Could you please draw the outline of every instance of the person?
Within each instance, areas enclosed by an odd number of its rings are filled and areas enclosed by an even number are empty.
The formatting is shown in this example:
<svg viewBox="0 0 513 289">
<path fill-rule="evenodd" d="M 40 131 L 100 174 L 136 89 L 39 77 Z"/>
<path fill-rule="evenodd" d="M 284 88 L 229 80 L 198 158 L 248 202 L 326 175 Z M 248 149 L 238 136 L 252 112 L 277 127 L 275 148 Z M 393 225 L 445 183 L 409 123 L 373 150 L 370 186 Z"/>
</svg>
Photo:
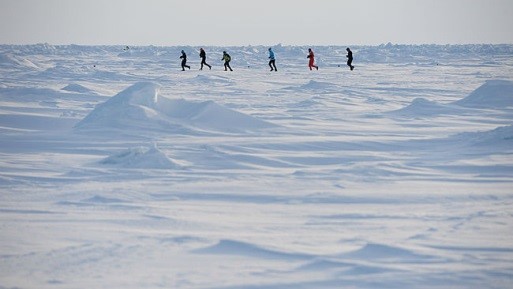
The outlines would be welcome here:
<svg viewBox="0 0 513 289">
<path fill-rule="evenodd" d="M 206 61 L 206 53 L 203 48 L 200 48 L 200 53 L 199 55 L 201 59 L 201 65 L 200 70 L 202 70 L 204 65 L 205 65 L 209 67 L 209 69 L 211 69 L 211 65 L 207 64 Z"/>
<path fill-rule="evenodd" d="M 182 59 L 181 65 L 182 69 L 182 71 L 185 71 L 186 66 L 189 70 L 190 68 L 190 66 L 186 65 L 187 59 L 186 53 L 185 53 L 183 49 L 181 52 L 183 54 L 180 57 L 180 59 Z"/>
<path fill-rule="evenodd" d="M 270 61 L 269 60 L 269 65 L 271 69 L 270 71 L 277 71 L 277 69 L 275 63 L 275 56 L 273 50 L 272 52 L 272 48 L 270 48 L 268 49 L 269 53 L 269 57 Z"/>
<path fill-rule="evenodd" d="M 314 63 L 314 54 L 311 48 L 308 49 L 309 53 L 307 57 L 308 59 L 309 57 L 309 69 L 312 70 L 312 67 L 315 67 L 317 71 L 318 69 L 318 65 L 317 67 Z"/>
<path fill-rule="evenodd" d="M 353 59 L 352 50 L 351 52 L 350 48 L 346 48 L 346 50 L 348 54 L 346 55 L 347 59 L 347 64 L 350 68 L 351 72 L 354 68 L 354 66 L 352 64 Z"/>
<path fill-rule="evenodd" d="M 223 51 L 223 56 L 222 60 L 226 61 L 225 62 L 224 64 L 225 70 L 226 72 L 229 67 L 230 71 L 233 71 L 229 64 L 229 63 L 231 60 L 231 58 L 229 54 L 225 51 Z"/>
</svg>

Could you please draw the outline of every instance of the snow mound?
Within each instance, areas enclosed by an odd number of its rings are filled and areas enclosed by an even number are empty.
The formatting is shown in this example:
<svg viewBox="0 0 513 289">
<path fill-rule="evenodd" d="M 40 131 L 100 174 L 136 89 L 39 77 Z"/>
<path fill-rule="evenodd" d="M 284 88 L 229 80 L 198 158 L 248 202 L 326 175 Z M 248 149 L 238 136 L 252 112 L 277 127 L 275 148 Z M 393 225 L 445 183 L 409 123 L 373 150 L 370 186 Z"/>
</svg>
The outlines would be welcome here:
<svg viewBox="0 0 513 289">
<path fill-rule="evenodd" d="M 27 69 L 25 68 L 34 69 L 40 69 L 39 67 L 29 60 L 24 58 L 21 58 L 11 54 L 0 54 L 0 66 L 5 67 L 14 68 L 18 68 Z"/>
<path fill-rule="evenodd" d="M 469 109 L 485 109 L 490 108 L 497 109 L 501 109 L 513 106 L 513 81 L 503 80 L 489 80 L 465 98 L 448 104 L 442 104 L 422 98 L 417 98 L 413 100 L 411 104 L 401 109 L 389 112 L 392 114 L 397 116 L 420 117 L 431 116 L 445 114 L 449 115 L 454 114 L 459 114 Z"/>
<path fill-rule="evenodd" d="M 197 75 L 197 76 L 191 79 L 190 80 L 191 83 L 196 84 L 220 85 L 226 85 L 231 84 L 234 82 L 232 81 L 226 77 L 220 76 Z"/>
<path fill-rule="evenodd" d="M 268 249 L 260 247 L 254 244 L 231 240 L 221 240 L 216 244 L 206 248 L 195 250 L 195 253 L 204 254 L 214 254 L 231 255 L 235 255 L 258 258 L 271 259 L 307 259 L 311 258 L 311 256 L 303 254 L 298 253 L 298 254 L 273 250 Z"/>
<path fill-rule="evenodd" d="M 413 100 L 411 104 L 401 109 L 396 110 L 389 113 L 399 116 L 407 116 L 412 117 L 421 116 L 430 116 L 442 114 L 456 114 L 460 113 L 465 109 L 458 106 L 449 104 L 442 104 L 422 98 L 417 98 Z"/>
<path fill-rule="evenodd" d="M 115 203 L 123 203 L 126 201 L 120 200 L 122 199 L 103 197 L 103 196 L 96 195 L 92 197 L 81 201 L 81 202 L 86 203 L 108 204 Z"/>
<path fill-rule="evenodd" d="M 297 86 L 289 86 L 282 88 L 282 90 L 289 91 L 299 92 L 312 91 L 336 92 L 337 92 L 341 90 L 335 83 L 311 80 L 310 81 L 304 84 Z"/>
<path fill-rule="evenodd" d="M 328 89 L 330 90 L 335 89 L 337 88 L 335 84 L 328 82 L 321 82 L 313 80 L 310 80 L 309 82 L 299 87 L 303 90 L 324 90 Z"/>
<path fill-rule="evenodd" d="M 153 147 L 148 149 L 143 147 L 131 148 L 120 153 L 115 154 L 108 157 L 99 162 L 100 164 L 105 165 L 124 168 L 151 169 L 175 169 L 181 167 L 170 159 L 160 150 L 154 145 Z"/>
<path fill-rule="evenodd" d="M 192 102 L 182 99 L 169 99 L 159 95 L 160 85 L 149 82 L 141 82 L 135 84 L 119 93 L 105 102 L 99 105 L 76 126 L 77 129 L 117 129 L 125 131 L 138 129 L 142 134 L 146 131 L 165 130 L 177 130 L 181 132 L 200 131 L 207 131 L 237 133 L 247 132 L 274 127 L 275 125 L 219 105 L 212 101 L 198 102 Z"/>
<path fill-rule="evenodd" d="M 418 254 L 409 250 L 397 247 L 387 245 L 379 244 L 375 244 L 371 243 L 353 252 L 347 253 L 342 256 L 352 259 L 377 260 L 394 262 L 395 261 L 410 262 L 424 261 L 427 259 L 432 259 L 433 257 L 425 255 Z"/>
<path fill-rule="evenodd" d="M 331 260 L 318 259 L 304 265 L 298 268 L 299 270 L 318 271 L 322 271 L 335 270 L 342 273 L 352 275 L 357 275 L 378 274 L 388 272 L 393 270 L 376 266 L 365 265 L 361 264 L 352 264 L 350 263 Z"/>
<path fill-rule="evenodd" d="M 192 125 L 192 126 L 207 130 L 237 132 L 251 131 L 268 128 L 275 127 L 275 125 L 258 119 L 254 117 L 232 110 L 217 104 L 212 101 L 206 101 L 198 103 L 186 101 L 182 99 L 179 99 L 168 102 L 169 105 L 166 110 L 166 114 L 177 121 L 180 120 L 182 123 Z"/>
<path fill-rule="evenodd" d="M 92 90 L 86 87 L 79 84 L 73 83 L 72 83 L 60 89 L 62 90 L 71 92 L 84 93 L 94 93 Z"/>
<path fill-rule="evenodd" d="M 479 146 L 489 146 L 494 148 L 498 148 L 501 144 L 502 145 L 508 148 L 513 148 L 513 125 L 496 128 L 492 130 L 480 132 L 468 132 L 455 135 L 454 138 L 459 141 Z"/>
<path fill-rule="evenodd" d="M 499 108 L 497 109 L 513 106 L 513 81 L 505 80 L 488 80 L 482 85 L 465 98 L 453 103 L 464 107 L 479 108 Z"/>
</svg>

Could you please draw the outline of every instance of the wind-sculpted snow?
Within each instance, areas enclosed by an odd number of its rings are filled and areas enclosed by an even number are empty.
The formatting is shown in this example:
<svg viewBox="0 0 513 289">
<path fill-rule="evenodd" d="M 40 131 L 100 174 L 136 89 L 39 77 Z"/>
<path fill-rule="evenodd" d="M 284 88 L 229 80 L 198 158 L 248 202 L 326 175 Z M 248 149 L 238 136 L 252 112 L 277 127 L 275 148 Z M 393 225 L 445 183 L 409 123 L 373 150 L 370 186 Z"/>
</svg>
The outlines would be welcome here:
<svg viewBox="0 0 513 289">
<path fill-rule="evenodd" d="M 497 129 L 489 130 L 491 131 L 468 132 L 462 133 L 454 136 L 455 139 L 459 139 L 460 141 L 464 141 L 469 144 L 476 146 L 485 146 L 497 148 L 500 147 L 507 147 L 513 145 L 513 125 L 495 128 Z"/>
<path fill-rule="evenodd" d="M 199 75 L 189 80 L 190 83 L 194 85 L 202 85 L 210 87 L 213 86 L 221 86 L 233 84 L 235 83 L 227 77 L 221 76 L 215 76 Z"/>
<path fill-rule="evenodd" d="M 262 248 L 253 244 L 247 243 L 231 240 L 221 240 L 216 244 L 209 247 L 196 250 L 195 253 L 202 254 L 236 255 L 257 258 L 282 259 L 299 260 L 310 259 L 314 257 L 305 254 L 299 253 L 285 252 L 281 252 L 281 251 Z"/>
<path fill-rule="evenodd" d="M 82 85 L 76 83 L 72 83 L 62 88 L 62 90 L 71 92 L 84 93 L 94 93 L 94 91 Z"/>
<path fill-rule="evenodd" d="M 74 288 L 283 289 L 391 288 L 396 289 L 504 289 L 513 285 L 513 104 L 513 45 L 388 45 L 352 46 L 354 71 L 346 67 L 346 46 L 313 46 L 320 70 L 308 70 L 306 53 L 309 46 L 273 45 L 278 71 L 269 72 L 267 46 L 203 47 L 213 68 L 200 70 L 199 47 L 38 45 L 0 46 L 0 288 L 34 289 Z M 233 71 L 224 71 L 221 56 L 224 49 L 231 54 Z M 180 50 L 186 50 L 191 70 L 181 71 Z"/>
<path fill-rule="evenodd" d="M 450 103 L 444 104 L 422 98 L 415 98 L 410 105 L 401 109 L 391 112 L 392 115 L 415 117 L 421 117 L 441 115 L 454 115 L 470 113 L 477 113 L 475 109 L 507 109 L 513 107 L 513 81 L 501 80 L 489 80 L 464 98 Z M 475 110 L 467 110 L 471 108 Z"/>
<path fill-rule="evenodd" d="M 437 260 L 433 257 L 413 252 L 411 250 L 380 244 L 368 244 L 363 247 L 355 251 L 343 254 L 341 255 L 345 259 L 376 260 L 381 263 L 382 262 L 391 262 L 398 263 L 407 262 L 405 263 L 412 262 L 414 263 L 419 262 L 433 262 Z"/>
<path fill-rule="evenodd" d="M 31 69 L 36 70 L 40 69 L 38 66 L 29 60 L 25 58 L 18 57 L 14 55 L 10 54 L 4 54 L 0 53 L 0 67 L 3 67 L 11 69 Z"/>
<path fill-rule="evenodd" d="M 132 148 L 110 156 L 100 161 L 100 164 L 110 166 L 124 168 L 151 169 L 173 169 L 180 168 L 180 165 L 179 165 L 169 158 L 160 150 L 159 150 L 155 144 L 153 147 L 149 148 L 142 147 Z"/>
<path fill-rule="evenodd" d="M 412 117 L 426 117 L 439 115 L 443 114 L 447 114 L 449 115 L 454 114 L 465 113 L 465 109 L 460 107 L 456 105 L 447 104 L 443 104 L 432 101 L 422 98 L 415 98 L 411 104 L 404 108 L 391 112 L 392 115 Z"/>
<path fill-rule="evenodd" d="M 454 104 L 459 105 L 464 107 L 479 108 L 494 108 L 498 109 L 511 108 L 513 107 L 513 81 L 509 80 L 489 80 L 484 84 L 474 91 L 469 95 L 463 99 L 455 102 Z"/>
<path fill-rule="evenodd" d="M 313 80 L 302 86 L 299 88 L 309 90 L 324 90 L 333 88 L 335 86 L 331 83 L 326 82 L 322 82 L 314 81 Z"/>
<path fill-rule="evenodd" d="M 175 131 L 182 128 L 205 131 L 212 131 L 234 133 L 246 132 L 275 127 L 275 125 L 221 106 L 212 101 L 192 102 L 182 99 L 169 99 L 159 94 L 160 84 L 142 82 L 135 84 L 121 92 L 104 103 L 99 105 L 77 125 L 77 129 L 86 130 L 96 129 L 100 130 L 104 129 L 131 130 L 135 128 L 143 128 L 147 130 L 164 130 Z"/>
</svg>

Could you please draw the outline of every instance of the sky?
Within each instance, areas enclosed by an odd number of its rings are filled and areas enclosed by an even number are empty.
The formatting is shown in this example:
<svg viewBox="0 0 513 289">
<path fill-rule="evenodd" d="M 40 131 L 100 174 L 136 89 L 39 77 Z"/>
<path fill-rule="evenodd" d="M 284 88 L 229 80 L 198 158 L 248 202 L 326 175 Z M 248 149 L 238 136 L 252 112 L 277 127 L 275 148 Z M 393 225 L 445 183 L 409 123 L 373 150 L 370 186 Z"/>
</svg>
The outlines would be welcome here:
<svg viewBox="0 0 513 289">
<path fill-rule="evenodd" d="M 160 46 L 193 45 L 235 46 L 244 45 L 377 45 L 391 42 L 395 44 L 475 44 L 480 43 L 513 44 L 513 0 L 287 0 L 45 0 L 0 0 L 0 44 L 33 44 L 38 43 L 92 45 L 153 45 Z"/>
</svg>

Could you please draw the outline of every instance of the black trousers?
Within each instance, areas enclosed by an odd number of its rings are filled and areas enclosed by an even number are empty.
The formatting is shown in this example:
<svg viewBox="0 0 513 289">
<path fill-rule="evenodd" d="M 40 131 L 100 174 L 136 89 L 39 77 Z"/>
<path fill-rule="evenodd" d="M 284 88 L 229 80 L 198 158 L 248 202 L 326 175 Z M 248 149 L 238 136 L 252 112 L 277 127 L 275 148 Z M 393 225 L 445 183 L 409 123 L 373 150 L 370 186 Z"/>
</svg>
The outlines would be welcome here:
<svg viewBox="0 0 513 289">
<path fill-rule="evenodd" d="M 231 67 L 230 66 L 228 61 L 225 61 L 224 65 L 225 69 L 226 72 L 227 68 L 231 70 L 229 71 L 233 71 Z"/>
<path fill-rule="evenodd" d="M 351 67 L 352 67 L 352 63 L 353 59 L 352 58 L 348 58 L 347 63 L 348 66 Z"/>
<path fill-rule="evenodd" d="M 186 65 L 186 59 L 183 59 L 181 63 L 182 69 L 183 70 L 185 70 L 186 67 L 190 69 L 190 66 Z"/>
<path fill-rule="evenodd" d="M 211 67 L 210 65 L 206 63 L 206 57 L 202 57 L 201 60 L 202 58 L 201 63 L 201 68 L 200 66 L 201 71 L 203 69 L 203 65 L 205 65 L 209 67 L 210 69 Z"/>
<path fill-rule="evenodd" d="M 275 71 L 277 71 L 276 65 L 275 64 L 275 60 L 273 59 L 269 61 L 269 65 L 271 69 L 272 72 L 274 68 Z"/>
</svg>

